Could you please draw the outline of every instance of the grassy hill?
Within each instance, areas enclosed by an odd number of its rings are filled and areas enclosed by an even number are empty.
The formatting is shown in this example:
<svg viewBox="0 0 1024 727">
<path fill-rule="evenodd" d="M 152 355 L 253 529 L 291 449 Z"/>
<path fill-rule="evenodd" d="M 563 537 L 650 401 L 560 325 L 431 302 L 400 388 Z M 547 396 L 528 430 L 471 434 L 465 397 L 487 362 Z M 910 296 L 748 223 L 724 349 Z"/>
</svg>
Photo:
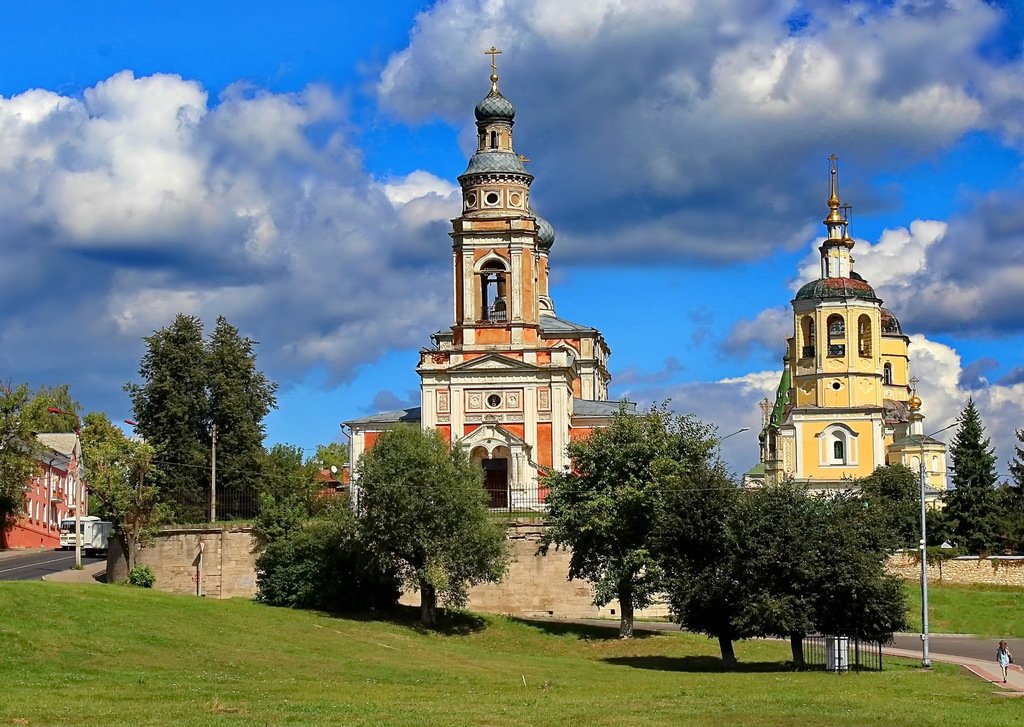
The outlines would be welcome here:
<svg viewBox="0 0 1024 727">
<path fill-rule="evenodd" d="M 533 624 L 497 617 L 460 619 L 444 633 L 422 631 L 413 621 L 365 621 L 271 608 L 245 601 L 211 601 L 117 586 L 0 582 L 0 725 L 203 725 L 207 724 L 482 725 L 844 725 L 1007 725 L 1019 720 L 1021 702 L 991 695 L 991 687 L 941 664 L 933 674 L 920 673 L 908 663 L 889 659 L 885 672 L 841 675 L 787 670 L 787 646 L 769 642 L 739 643 L 740 671 L 721 673 L 714 641 L 671 632 L 620 642 L 611 630 Z"/>
<path fill-rule="evenodd" d="M 963 585 L 948 583 L 940 584 L 929 582 L 929 628 L 935 633 L 973 634 L 995 638 L 1024 637 L 1024 589 L 1018 587 L 991 585 Z M 908 581 L 905 588 L 908 598 L 908 613 L 912 630 L 920 630 L 921 598 L 919 582 Z"/>
</svg>

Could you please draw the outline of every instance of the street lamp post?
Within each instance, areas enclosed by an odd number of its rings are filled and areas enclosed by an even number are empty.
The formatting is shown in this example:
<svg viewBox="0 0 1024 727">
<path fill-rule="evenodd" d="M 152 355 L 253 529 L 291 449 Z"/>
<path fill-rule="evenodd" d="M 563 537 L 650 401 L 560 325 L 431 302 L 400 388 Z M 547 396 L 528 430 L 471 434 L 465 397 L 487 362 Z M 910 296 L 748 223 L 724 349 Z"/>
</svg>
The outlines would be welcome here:
<svg viewBox="0 0 1024 727">
<path fill-rule="evenodd" d="M 726 439 L 747 431 L 751 428 L 749 427 L 743 427 L 738 430 L 731 433 L 725 436 L 718 438 L 717 441 L 719 444 Z"/>
<path fill-rule="evenodd" d="M 76 462 L 75 474 L 73 483 L 75 502 L 74 512 L 75 524 L 75 568 L 80 570 L 82 566 L 81 537 L 81 500 L 79 468 L 83 465 L 80 456 Z M 48 407 L 48 412 L 57 415 L 73 415 L 75 419 L 75 426 L 76 442 L 81 453 L 80 419 L 75 411 L 68 412 L 55 407 Z"/>
<path fill-rule="evenodd" d="M 926 516 L 926 472 L 924 446 L 925 439 L 945 431 L 956 425 L 955 422 L 927 435 L 919 435 L 920 458 L 919 469 L 920 499 L 920 546 L 922 613 L 922 631 L 921 635 L 922 647 L 922 667 L 927 668 L 931 667 L 929 643 L 928 602 Z"/>
</svg>

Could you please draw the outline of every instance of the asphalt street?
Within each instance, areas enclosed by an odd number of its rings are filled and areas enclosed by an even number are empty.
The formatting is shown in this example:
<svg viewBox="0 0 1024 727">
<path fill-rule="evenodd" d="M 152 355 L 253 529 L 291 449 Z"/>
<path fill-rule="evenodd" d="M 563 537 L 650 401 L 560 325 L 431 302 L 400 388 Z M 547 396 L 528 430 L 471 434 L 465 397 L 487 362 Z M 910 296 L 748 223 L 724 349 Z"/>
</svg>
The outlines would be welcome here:
<svg viewBox="0 0 1024 727">
<path fill-rule="evenodd" d="M 46 575 L 66 570 L 73 567 L 75 560 L 75 551 L 63 551 L 50 549 L 44 550 L 36 549 L 24 552 L 8 551 L 0 552 L 0 580 L 37 580 Z M 83 565 L 105 560 L 105 556 L 95 557 L 88 557 L 83 554 L 82 559 Z"/>
<path fill-rule="evenodd" d="M 930 653 L 994 661 L 998 638 L 984 638 L 968 635 L 939 635 L 931 634 L 929 640 Z M 895 634 L 892 643 L 887 646 L 921 652 L 921 641 L 920 634 L 904 634 Z M 671 631 L 679 631 L 679 626 L 673 623 L 659 622 L 635 621 L 634 630 Z M 607 619 L 580 619 L 573 622 L 618 629 L 619 621 Z M 1024 639 L 1007 639 L 1009 650 L 1016 655 L 1024 653 Z"/>
</svg>

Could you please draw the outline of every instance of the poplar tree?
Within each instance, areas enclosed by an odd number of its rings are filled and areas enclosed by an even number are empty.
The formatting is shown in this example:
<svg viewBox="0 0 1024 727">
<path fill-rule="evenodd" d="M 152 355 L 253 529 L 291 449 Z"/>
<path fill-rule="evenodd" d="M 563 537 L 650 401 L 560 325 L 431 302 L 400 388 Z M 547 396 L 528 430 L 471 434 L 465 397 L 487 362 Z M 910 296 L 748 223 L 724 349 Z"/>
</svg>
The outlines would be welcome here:
<svg viewBox="0 0 1024 727">
<path fill-rule="evenodd" d="M 225 518 L 250 517 L 255 513 L 259 478 L 264 459 L 265 417 L 276 405 L 276 385 L 256 368 L 254 341 L 240 335 L 239 330 L 223 317 L 218 317 L 214 331 L 207 345 L 205 360 L 210 425 L 216 426 L 218 513 Z"/>
<path fill-rule="evenodd" d="M 153 447 L 162 472 L 159 483 L 163 498 L 172 505 L 179 520 L 202 522 L 207 509 L 206 500 L 209 471 L 209 408 L 206 388 L 207 384 L 206 356 L 202 323 L 198 317 L 178 314 L 171 324 L 143 338 L 147 349 L 140 363 L 141 384 L 126 384 L 125 389 L 131 398 L 137 432 Z"/>
<path fill-rule="evenodd" d="M 947 513 L 952 523 L 953 532 L 960 545 L 966 547 L 970 553 L 983 554 L 990 552 L 999 546 L 999 497 L 995 487 L 997 479 L 995 468 L 996 458 L 973 400 L 969 400 L 958 418 L 959 426 L 955 433 L 950 452 L 952 461 L 954 489 L 947 498 Z"/>
<path fill-rule="evenodd" d="M 220 317 L 208 342 L 204 340 L 203 324 L 197 317 L 180 314 L 169 325 L 144 338 L 147 348 L 139 366 L 140 384 L 129 383 L 124 387 L 131 397 L 138 433 L 155 449 L 155 462 L 162 473 L 159 482 L 163 499 L 172 504 L 179 521 L 203 522 L 208 515 L 213 433 L 216 425 L 218 517 L 252 516 L 256 511 L 257 487 L 261 477 L 264 431 L 263 419 L 276 404 L 276 385 L 256 368 L 254 341 L 240 335 L 238 329 Z"/>
</svg>

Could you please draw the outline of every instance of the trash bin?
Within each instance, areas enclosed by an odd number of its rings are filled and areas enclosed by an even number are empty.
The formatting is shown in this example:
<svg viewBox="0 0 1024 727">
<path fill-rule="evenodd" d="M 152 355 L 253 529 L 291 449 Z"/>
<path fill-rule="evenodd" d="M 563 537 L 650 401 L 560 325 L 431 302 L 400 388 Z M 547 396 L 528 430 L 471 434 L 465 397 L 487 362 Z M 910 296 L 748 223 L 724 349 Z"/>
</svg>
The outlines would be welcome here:
<svg viewBox="0 0 1024 727">
<path fill-rule="evenodd" d="M 825 636 L 825 652 L 826 670 L 838 672 L 849 671 L 849 637 L 843 636 Z"/>
</svg>

